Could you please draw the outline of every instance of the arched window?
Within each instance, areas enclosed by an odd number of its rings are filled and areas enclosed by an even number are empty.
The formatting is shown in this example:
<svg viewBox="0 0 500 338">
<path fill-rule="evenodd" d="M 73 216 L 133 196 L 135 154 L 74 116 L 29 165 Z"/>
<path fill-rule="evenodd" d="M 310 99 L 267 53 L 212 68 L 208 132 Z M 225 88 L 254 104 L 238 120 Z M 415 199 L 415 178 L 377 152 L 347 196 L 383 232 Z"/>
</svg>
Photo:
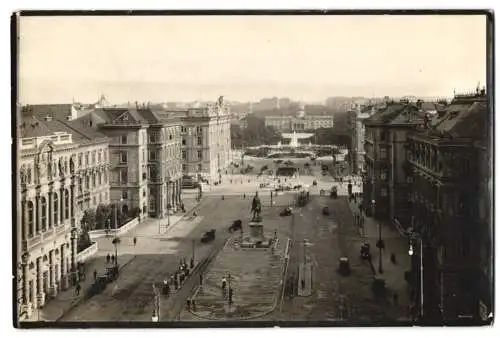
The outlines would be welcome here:
<svg viewBox="0 0 500 338">
<path fill-rule="evenodd" d="M 54 193 L 53 196 L 53 222 L 54 226 L 57 226 L 58 222 L 58 208 L 59 204 L 58 197 L 57 193 Z"/>
<path fill-rule="evenodd" d="M 64 209 L 65 219 L 68 219 L 69 217 L 69 209 L 70 205 L 69 192 L 66 188 L 64 191 Z"/>
<path fill-rule="evenodd" d="M 27 203 L 27 220 L 28 234 L 28 238 L 29 238 L 33 237 L 34 233 L 33 232 L 34 212 L 34 209 L 33 202 L 29 201 Z"/>
<path fill-rule="evenodd" d="M 46 199 L 45 197 L 41 197 L 40 201 L 41 215 L 41 223 L 42 231 L 46 231 L 47 227 L 47 204 Z"/>
</svg>

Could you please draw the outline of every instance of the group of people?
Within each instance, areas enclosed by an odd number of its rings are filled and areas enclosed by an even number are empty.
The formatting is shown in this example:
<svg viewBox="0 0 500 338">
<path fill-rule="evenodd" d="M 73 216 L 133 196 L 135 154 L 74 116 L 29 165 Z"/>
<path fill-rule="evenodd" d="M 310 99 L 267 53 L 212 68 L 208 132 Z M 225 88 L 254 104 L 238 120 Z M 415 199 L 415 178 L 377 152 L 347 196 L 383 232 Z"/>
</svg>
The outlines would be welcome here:
<svg viewBox="0 0 500 338">
<path fill-rule="evenodd" d="M 178 267 L 174 274 L 164 280 L 162 289 L 163 295 L 168 297 L 171 293 L 172 289 L 175 290 L 179 289 L 192 271 L 194 267 L 194 260 L 192 257 L 188 266 L 186 259 L 184 257 L 179 263 Z"/>
</svg>

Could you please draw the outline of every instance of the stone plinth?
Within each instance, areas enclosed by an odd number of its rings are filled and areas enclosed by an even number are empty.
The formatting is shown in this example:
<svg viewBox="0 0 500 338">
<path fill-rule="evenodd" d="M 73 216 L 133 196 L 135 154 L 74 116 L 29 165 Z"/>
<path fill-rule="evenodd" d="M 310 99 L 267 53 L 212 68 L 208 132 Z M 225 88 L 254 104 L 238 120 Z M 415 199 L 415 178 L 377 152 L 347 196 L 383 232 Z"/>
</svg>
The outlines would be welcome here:
<svg viewBox="0 0 500 338">
<path fill-rule="evenodd" d="M 250 223 L 249 221 L 250 232 L 251 238 L 256 241 L 262 240 L 260 241 L 262 241 L 265 239 L 264 234 L 263 223 L 261 222 L 255 222 L 251 221 Z"/>
</svg>

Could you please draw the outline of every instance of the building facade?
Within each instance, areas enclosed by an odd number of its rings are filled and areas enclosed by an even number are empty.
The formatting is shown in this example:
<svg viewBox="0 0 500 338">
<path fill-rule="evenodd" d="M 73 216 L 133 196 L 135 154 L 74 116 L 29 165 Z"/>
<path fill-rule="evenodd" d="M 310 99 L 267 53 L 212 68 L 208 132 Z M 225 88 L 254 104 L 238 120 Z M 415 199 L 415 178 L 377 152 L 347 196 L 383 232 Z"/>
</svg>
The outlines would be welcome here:
<svg viewBox="0 0 500 338">
<path fill-rule="evenodd" d="M 304 115 L 299 112 L 296 116 L 292 116 L 288 115 L 284 116 L 265 116 L 265 125 L 273 127 L 281 132 L 302 131 L 308 131 L 317 129 L 322 128 L 333 128 L 334 124 L 333 116 L 321 115 Z"/>
<path fill-rule="evenodd" d="M 423 312 L 428 319 L 448 322 L 468 318 L 477 321 L 491 311 L 492 287 L 491 283 L 492 231 L 491 204 L 492 200 L 491 169 L 491 145 L 488 125 L 492 120 L 485 90 L 454 97 L 452 103 L 444 109 L 439 110 L 435 118 L 427 123 L 424 131 L 415 133 L 408 137 L 408 165 L 412 182 L 412 193 L 409 197 L 412 204 L 412 223 L 415 233 L 419 235 L 422 255 L 414 257 L 412 267 L 415 284 L 419 286 L 414 293 L 415 304 L 423 304 Z M 420 275 L 420 264 L 423 264 L 424 275 Z"/>
<path fill-rule="evenodd" d="M 210 181 L 217 181 L 221 179 L 221 175 L 225 173 L 231 162 L 230 110 L 228 106 L 224 102 L 221 96 L 216 102 L 203 107 L 189 108 L 185 111 L 178 112 L 181 121 L 182 153 L 182 171 L 188 175 L 202 177 Z"/>
<path fill-rule="evenodd" d="M 390 221 L 398 219 L 400 224 L 409 225 L 408 213 L 410 207 L 407 199 L 410 187 L 404 165 L 406 158 L 406 138 L 407 134 L 423 124 L 425 113 L 420 104 L 414 104 L 407 101 L 400 102 L 387 102 L 385 106 L 377 111 L 370 117 L 364 120 L 366 131 L 365 140 L 365 161 L 366 169 L 363 180 L 363 204 L 369 213 L 374 213 L 375 219 Z"/>
<path fill-rule="evenodd" d="M 364 142 L 365 136 L 365 127 L 363 121 L 370 117 L 375 111 L 375 106 L 363 106 L 357 105 L 348 112 L 348 121 L 349 131 L 351 138 L 351 146 L 349 150 L 349 155 L 348 159 L 351 167 L 351 172 L 354 174 L 362 174 L 365 170 L 365 146 Z"/>
<path fill-rule="evenodd" d="M 146 217 L 163 217 L 168 211 L 175 212 L 182 205 L 181 183 L 182 175 L 180 159 L 181 152 L 180 145 L 180 121 L 175 115 L 166 113 L 162 110 L 153 110 L 145 106 L 94 109 L 91 113 L 74 121 L 86 125 L 91 125 L 110 138 L 109 147 L 111 172 L 110 185 L 111 201 L 119 205 L 123 213 L 133 216 Z"/>
<path fill-rule="evenodd" d="M 21 116 L 20 136 L 18 147 L 19 188 L 18 203 L 20 231 L 18 231 L 19 249 L 18 296 L 21 314 L 29 316 L 32 309 L 43 307 L 45 299 L 68 287 L 75 276 L 77 247 L 77 237 L 79 232 L 80 220 L 84 209 L 99 199 L 106 200 L 109 196 L 107 156 L 108 140 L 105 136 L 90 129 L 81 129 L 71 121 L 54 120 L 50 117 L 41 119 L 23 112 Z M 80 156 L 86 160 L 79 161 Z"/>
</svg>

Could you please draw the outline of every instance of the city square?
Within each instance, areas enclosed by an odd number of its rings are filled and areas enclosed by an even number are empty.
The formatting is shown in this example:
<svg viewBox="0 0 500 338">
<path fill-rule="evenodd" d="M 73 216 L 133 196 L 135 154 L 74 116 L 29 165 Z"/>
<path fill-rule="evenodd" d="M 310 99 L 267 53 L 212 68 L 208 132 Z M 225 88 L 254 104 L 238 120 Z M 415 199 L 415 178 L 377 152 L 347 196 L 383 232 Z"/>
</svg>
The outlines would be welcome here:
<svg viewBox="0 0 500 338">
<path fill-rule="evenodd" d="M 283 323 L 363 326 L 462 325 L 485 325 L 493 320 L 492 213 L 492 97 L 488 82 L 472 83 L 469 78 L 459 83 L 472 89 L 455 90 L 453 79 L 414 96 L 392 87 L 336 96 L 306 90 L 275 96 L 274 88 L 255 86 L 243 98 L 228 86 L 201 86 L 192 74 L 192 89 L 177 91 L 132 84 L 111 87 L 87 86 L 92 90 L 71 91 L 71 104 L 65 91 L 47 100 L 37 91 L 24 90 L 16 110 L 17 140 L 15 246 L 17 250 L 15 269 L 16 325 L 23 327 L 120 323 L 128 325 L 177 326 L 193 324 Z M 155 59 L 149 63 L 134 64 L 148 71 L 169 62 Z M 44 24 L 28 19 L 30 32 Z M 215 55 L 230 55 L 208 47 Z M 273 59 L 277 49 L 263 59 Z M 287 52 L 282 57 L 291 59 L 294 53 Z"/>
</svg>

